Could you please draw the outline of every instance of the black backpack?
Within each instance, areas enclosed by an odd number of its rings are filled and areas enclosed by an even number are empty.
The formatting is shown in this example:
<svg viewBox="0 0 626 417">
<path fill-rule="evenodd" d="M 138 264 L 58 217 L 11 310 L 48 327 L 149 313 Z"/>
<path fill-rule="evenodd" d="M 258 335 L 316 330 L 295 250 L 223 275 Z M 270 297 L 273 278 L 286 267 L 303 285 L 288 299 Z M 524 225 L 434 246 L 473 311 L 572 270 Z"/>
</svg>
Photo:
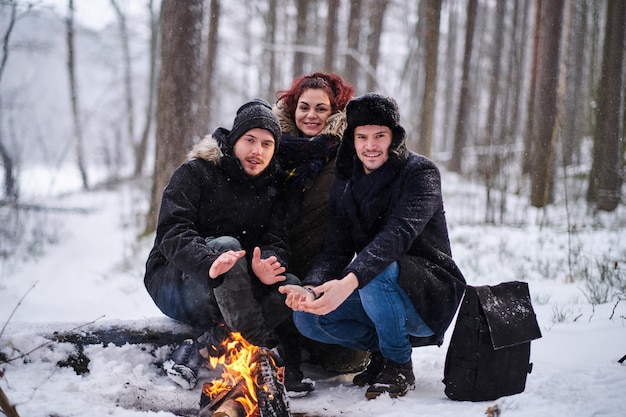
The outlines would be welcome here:
<svg viewBox="0 0 626 417">
<path fill-rule="evenodd" d="M 524 392 L 527 375 L 533 370 L 530 361 L 530 341 L 542 337 L 532 305 L 527 283 L 515 281 L 492 286 L 467 286 L 459 311 L 445 360 L 444 374 L 445 394 L 449 399 L 463 401 L 483 401 L 494 400 L 500 397 Z"/>
</svg>

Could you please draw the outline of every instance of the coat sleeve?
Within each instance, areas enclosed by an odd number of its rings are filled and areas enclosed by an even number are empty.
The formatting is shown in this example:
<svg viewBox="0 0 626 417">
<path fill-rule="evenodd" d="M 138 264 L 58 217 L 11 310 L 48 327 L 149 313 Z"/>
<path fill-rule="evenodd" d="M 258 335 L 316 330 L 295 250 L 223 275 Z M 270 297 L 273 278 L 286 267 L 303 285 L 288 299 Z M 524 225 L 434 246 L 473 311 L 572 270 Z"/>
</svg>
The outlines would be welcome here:
<svg viewBox="0 0 626 417">
<path fill-rule="evenodd" d="M 217 256 L 209 252 L 204 239 L 200 234 L 196 223 L 200 206 L 202 191 L 202 184 L 197 173 L 194 173 L 189 164 L 184 164 L 175 170 L 163 194 L 156 234 L 156 243 L 160 251 L 169 263 L 189 275 L 199 279 L 205 279 L 211 282 L 216 281 L 208 279 L 208 270 Z"/>
<path fill-rule="evenodd" d="M 366 285 L 380 272 L 391 263 L 399 260 L 411 247 L 414 241 L 420 236 L 435 213 L 442 208 L 441 180 L 439 171 L 435 165 L 428 160 L 410 162 L 400 178 L 399 193 L 382 228 L 345 269 L 342 274 L 353 272 L 359 279 L 359 289 Z"/>
</svg>

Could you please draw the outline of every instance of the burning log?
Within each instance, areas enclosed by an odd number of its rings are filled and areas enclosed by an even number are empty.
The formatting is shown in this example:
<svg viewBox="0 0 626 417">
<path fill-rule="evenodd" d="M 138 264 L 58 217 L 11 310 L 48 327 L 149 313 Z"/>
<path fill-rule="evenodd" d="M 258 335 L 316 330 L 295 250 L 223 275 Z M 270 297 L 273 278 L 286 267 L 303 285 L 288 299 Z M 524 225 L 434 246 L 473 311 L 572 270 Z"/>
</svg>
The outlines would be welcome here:
<svg viewBox="0 0 626 417">
<path fill-rule="evenodd" d="M 226 354 L 219 358 L 209 358 L 213 367 L 219 364 L 223 364 L 225 369 L 220 379 L 204 383 L 200 401 L 200 417 L 291 417 L 287 396 L 283 383 L 283 370 L 282 361 L 278 355 L 272 351 L 249 344 L 239 333 L 232 333 L 230 338 L 223 343 L 227 347 Z"/>
</svg>

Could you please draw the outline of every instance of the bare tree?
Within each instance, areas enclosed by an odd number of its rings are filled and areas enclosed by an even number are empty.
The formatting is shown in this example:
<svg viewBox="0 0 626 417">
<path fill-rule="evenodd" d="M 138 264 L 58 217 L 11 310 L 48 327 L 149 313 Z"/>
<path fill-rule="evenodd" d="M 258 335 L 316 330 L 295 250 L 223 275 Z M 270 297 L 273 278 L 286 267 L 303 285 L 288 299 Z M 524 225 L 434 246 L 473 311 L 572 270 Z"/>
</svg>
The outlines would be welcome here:
<svg viewBox="0 0 626 417">
<path fill-rule="evenodd" d="M 549 201 L 553 177 L 554 146 L 557 130 L 557 101 L 556 103 L 559 68 L 559 53 L 562 24 L 562 14 L 565 0 L 542 1 L 539 31 L 539 42 L 538 53 L 542 58 L 542 65 L 538 68 L 537 75 L 536 98 L 534 109 L 535 116 L 533 130 L 531 186 L 530 202 L 535 207 L 545 207 Z"/>
<path fill-rule="evenodd" d="M 218 48 L 220 13 L 220 0 L 210 0 L 209 13 L 209 23 L 206 54 L 202 68 L 202 72 L 201 103 L 198 116 L 198 131 L 200 138 L 210 133 L 211 121 L 211 103 L 212 99 Z"/>
<path fill-rule="evenodd" d="M 148 80 L 148 98 L 145 113 L 145 121 L 143 130 L 139 141 L 134 148 L 134 154 L 135 158 L 134 165 L 134 176 L 137 177 L 141 176 L 145 162 L 148 145 L 148 142 L 152 124 L 156 87 L 155 89 L 157 64 L 157 50 L 159 26 L 159 20 L 154 11 L 153 4 L 153 0 L 148 0 L 147 4 L 150 26 L 149 57 Z"/>
<path fill-rule="evenodd" d="M 129 35 L 124 12 L 120 8 L 116 0 L 110 0 L 112 6 L 115 12 L 119 24 L 120 34 L 120 38 L 122 49 L 122 59 L 124 86 L 125 105 L 127 138 L 133 149 L 135 148 L 134 139 L 134 134 L 135 130 L 134 123 L 134 108 L 132 86 L 133 88 L 132 71 L 132 66 L 130 54 Z"/>
<path fill-rule="evenodd" d="M 468 0 L 467 7 L 467 15 L 465 35 L 465 42 L 462 69 L 462 77 L 459 95 L 459 100 L 452 155 L 447 166 L 450 171 L 460 173 L 462 172 L 462 168 L 463 150 L 465 146 L 467 135 L 467 120 L 471 98 L 470 83 L 470 74 L 471 70 L 470 66 L 473 48 L 474 31 L 478 7 L 477 0 Z"/>
<path fill-rule="evenodd" d="M 569 18 L 568 31 L 569 39 L 567 43 L 566 60 L 567 71 L 565 88 L 564 107 L 562 122 L 563 141 L 562 148 L 562 160 L 564 167 L 579 161 L 582 134 L 581 129 L 583 125 L 583 79 L 585 65 L 584 58 L 584 50 L 587 34 L 587 6 L 586 1 L 577 0 L 569 2 Z"/>
<path fill-rule="evenodd" d="M 458 38 L 457 34 L 459 15 L 458 9 L 459 5 L 455 2 L 448 2 L 447 7 L 448 24 L 447 28 L 445 60 L 443 71 L 445 80 L 444 105 L 446 109 L 453 109 L 455 97 L 457 44 Z M 441 143 L 439 147 L 440 150 L 445 150 L 450 137 L 453 131 L 453 125 L 454 111 L 446 111 L 443 118 L 442 137 Z"/>
<path fill-rule="evenodd" d="M 430 156 L 432 152 L 432 136 L 434 120 L 435 99 L 439 39 L 439 31 L 442 0 L 426 0 L 426 49 L 425 70 L 426 76 L 420 127 L 420 133 L 417 151 L 424 155 Z"/>
<path fill-rule="evenodd" d="M 4 176 L 4 188 L 5 200 L 14 201 L 18 199 L 18 189 L 14 164 L 14 158 L 4 142 L 2 133 L 3 129 L 0 129 L 0 157 L 2 161 Z M 8 24 L 2 40 L 2 58 L 0 62 L 0 85 L 1 85 L 9 54 L 9 40 L 13 30 L 16 19 L 17 9 L 17 4 L 13 1 L 9 0 L 10 10 L 9 24 Z M 2 126 L 3 104 L 2 98 L 0 95 L 0 127 Z"/>
<path fill-rule="evenodd" d="M 360 30 L 361 11 L 363 7 L 363 0 L 353 0 L 349 2 L 350 6 L 348 26 L 347 43 L 348 49 L 345 57 L 344 72 L 345 78 L 356 87 L 358 86 L 359 68 L 359 59 L 360 51 L 359 44 L 361 31 Z"/>
<path fill-rule="evenodd" d="M 482 163 L 480 164 L 483 172 L 486 190 L 486 206 L 485 221 L 489 223 L 494 223 L 494 206 L 492 202 L 492 193 L 495 183 L 495 177 L 498 173 L 499 150 L 495 143 L 494 134 L 496 126 L 496 117 L 498 100 L 501 96 L 500 91 L 500 80 L 503 43 L 504 43 L 504 19 L 506 7 L 506 0 L 496 0 L 496 6 L 494 36 L 491 58 L 491 65 L 492 71 L 490 75 L 489 90 L 489 102 L 487 110 L 485 128 L 484 143 L 489 152 L 485 154 Z"/>
<path fill-rule="evenodd" d="M 367 91 L 373 91 L 377 89 L 376 71 L 378 64 L 380 52 L 380 41 L 383 31 L 383 25 L 385 13 L 390 0 L 370 0 L 368 9 L 370 26 L 367 38 L 367 53 L 369 65 L 366 86 Z"/>
<path fill-rule="evenodd" d="M 266 22 L 266 38 L 270 44 L 266 54 L 264 54 L 269 63 L 265 67 L 269 68 L 264 76 L 269 77 L 269 82 L 265 83 L 267 86 L 265 93 L 265 97 L 274 97 L 277 87 L 278 69 L 276 52 L 277 48 L 275 47 L 276 43 L 278 29 L 277 0 L 269 0 Z"/>
<path fill-rule="evenodd" d="M 305 53 L 302 51 L 302 47 L 306 44 L 307 40 L 308 16 L 308 0 L 296 0 L 296 7 L 297 13 L 296 22 L 295 45 L 295 49 L 292 67 L 293 77 L 303 74 L 304 70 Z"/>
<path fill-rule="evenodd" d="M 89 184 L 87 170 L 84 155 L 82 124 L 82 120 L 80 116 L 80 110 L 77 83 L 75 69 L 76 69 L 74 52 L 75 54 L 74 38 L 75 34 L 74 25 L 74 4 L 73 0 L 68 0 L 68 15 L 66 19 L 66 36 L 68 52 L 67 50 L 67 65 L 70 89 L 70 96 L 74 129 L 73 133 L 76 153 L 77 163 L 82 182 L 83 188 L 88 190 Z"/>
<path fill-rule="evenodd" d="M 597 122 L 594 136 L 593 159 L 587 196 L 587 200 L 600 210 L 607 211 L 614 211 L 621 199 L 621 188 L 623 180 L 621 176 L 622 166 L 620 147 L 620 119 L 624 41 L 626 17 L 626 4 L 621 0 L 607 0 L 607 19 L 605 29 L 604 45 L 596 117 Z"/>
<path fill-rule="evenodd" d="M 183 7 L 175 0 L 163 0 L 161 6 L 161 67 L 158 87 L 155 169 L 153 180 L 150 205 L 146 223 L 146 233 L 155 229 L 163 191 L 173 171 L 183 162 L 196 134 L 196 116 L 194 109 L 197 103 L 201 36 L 202 8 L 203 0 L 188 0 Z"/>
<path fill-rule="evenodd" d="M 532 54 L 530 68 L 530 83 L 528 89 L 529 92 L 527 100 L 527 117 L 524 132 L 524 151 L 522 161 L 522 174 L 530 174 L 532 169 L 532 156 L 533 138 L 534 132 L 535 100 L 537 89 L 537 79 L 538 65 L 539 43 L 541 18 L 542 4 L 543 0 L 536 0 L 535 6 L 534 27 L 533 35 Z"/>
<path fill-rule="evenodd" d="M 328 0 L 328 12 L 326 26 L 326 37 L 324 59 L 324 70 L 330 72 L 336 72 L 334 68 L 335 52 L 337 44 L 337 22 L 340 2 L 337 0 Z"/>
</svg>

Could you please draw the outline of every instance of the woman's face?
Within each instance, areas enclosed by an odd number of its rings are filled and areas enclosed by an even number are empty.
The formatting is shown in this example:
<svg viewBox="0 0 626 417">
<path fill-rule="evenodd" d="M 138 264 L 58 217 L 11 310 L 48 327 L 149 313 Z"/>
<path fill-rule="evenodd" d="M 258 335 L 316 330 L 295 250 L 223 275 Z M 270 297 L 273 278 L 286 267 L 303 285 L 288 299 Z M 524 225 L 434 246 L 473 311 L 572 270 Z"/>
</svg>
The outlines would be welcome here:
<svg viewBox="0 0 626 417">
<path fill-rule="evenodd" d="M 298 129 L 307 137 L 313 137 L 317 135 L 322 131 L 326 124 L 327 120 L 331 114 L 332 108 L 328 94 L 322 89 L 307 89 L 299 97 L 295 113 L 295 122 Z"/>
<path fill-rule="evenodd" d="M 245 173 L 251 177 L 255 177 L 262 173 L 269 165 L 274 153 L 275 145 L 275 141 L 273 135 L 267 130 L 259 128 L 254 128 L 249 130 L 236 141 L 233 148 L 233 153 L 239 160 Z"/>
</svg>

